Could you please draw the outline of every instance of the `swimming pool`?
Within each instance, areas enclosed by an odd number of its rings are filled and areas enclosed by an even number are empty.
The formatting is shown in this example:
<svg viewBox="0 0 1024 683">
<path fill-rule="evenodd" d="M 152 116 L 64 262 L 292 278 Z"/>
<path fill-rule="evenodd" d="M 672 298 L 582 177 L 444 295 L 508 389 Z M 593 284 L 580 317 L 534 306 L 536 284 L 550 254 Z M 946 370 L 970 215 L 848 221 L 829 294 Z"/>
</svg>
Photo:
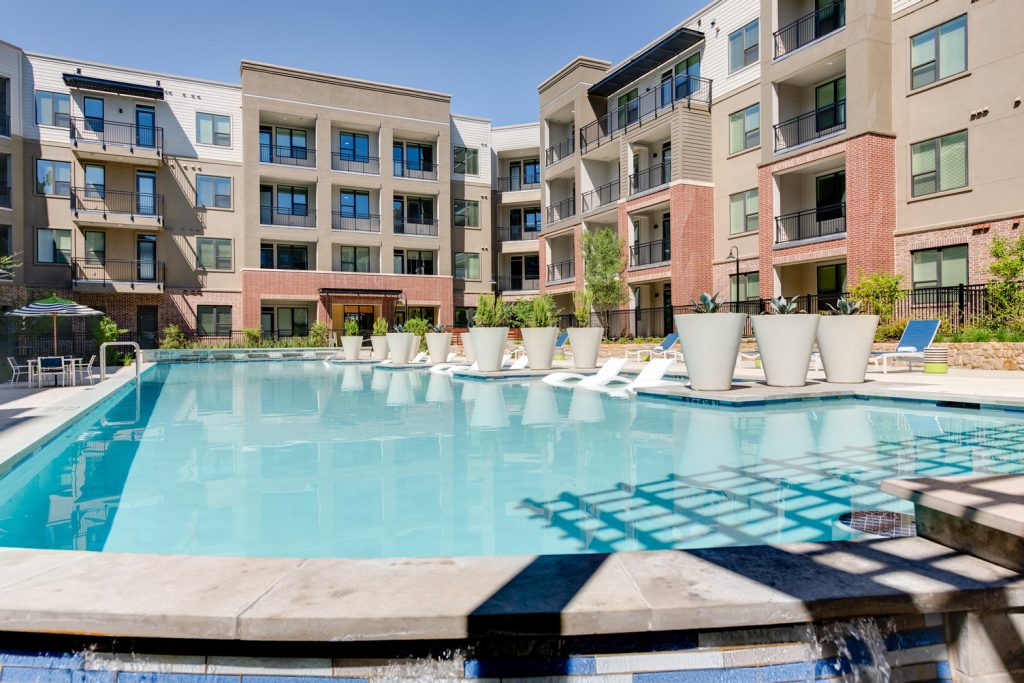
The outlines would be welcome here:
<svg viewBox="0 0 1024 683">
<path fill-rule="evenodd" d="M 140 392 L 125 388 L 0 479 L 0 546 L 213 555 L 365 557 L 574 553 L 838 540 L 855 536 L 836 519 L 848 510 L 911 510 L 908 504 L 879 492 L 881 479 L 981 472 L 1008 473 L 1024 471 L 1024 415 L 867 400 L 815 401 L 756 408 L 703 407 L 652 399 L 621 400 L 586 390 L 555 389 L 543 383 L 461 381 L 423 371 L 385 371 L 366 366 L 327 367 L 322 362 L 162 364 L 143 375 Z"/>
</svg>

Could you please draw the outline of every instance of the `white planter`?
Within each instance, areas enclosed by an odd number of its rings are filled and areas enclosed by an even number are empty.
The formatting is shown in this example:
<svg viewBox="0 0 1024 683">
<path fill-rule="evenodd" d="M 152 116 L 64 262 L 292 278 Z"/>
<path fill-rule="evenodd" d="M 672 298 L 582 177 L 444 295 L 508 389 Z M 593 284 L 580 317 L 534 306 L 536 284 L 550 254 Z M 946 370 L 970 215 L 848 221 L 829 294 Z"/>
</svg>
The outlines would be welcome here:
<svg viewBox="0 0 1024 683">
<path fill-rule="evenodd" d="M 830 315 L 821 317 L 817 330 L 817 341 L 827 381 L 831 383 L 860 383 L 864 381 L 879 318 L 877 315 Z"/>
<path fill-rule="evenodd" d="M 344 367 L 342 382 L 342 391 L 350 391 L 355 392 L 362 391 L 363 387 L 362 375 L 362 371 L 358 365 L 349 365 Z"/>
<path fill-rule="evenodd" d="M 573 359 L 574 367 L 578 369 L 592 369 L 596 367 L 599 352 L 604 330 L 600 327 L 589 327 L 587 328 L 569 328 L 567 331 Z"/>
<path fill-rule="evenodd" d="M 386 335 L 387 345 L 390 352 L 391 359 L 394 363 L 403 364 L 407 362 L 409 358 L 409 353 L 415 336 L 410 333 L 389 333 Z"/>
<path fill-rule="evenodd" d="M 463 355 L 467 364 L 472 364 L 476 359 L 472 342 L 471 334 L 468 331 L 460 335 L 462 346 Z"/>
<path fill-rule="evenodd" d="M 756 315 L 751 320 L 768 386 L 787 387 L 798 387 L 806 384 L 812 350 L 821 316 L 817 314 Z"/>
<path fill-rule="evenodd" d="M 508 327 L 474 327 L 470 332 L 479 372 L 495 372 L 500 371 L 508 334 Z"/>
<path fill-rule="evenodd" d="M 746 317 L 745 313 L 716 313 L 702 314 L 694 313 L 675 315 L 674 319 L 691 388 L 698 391 L 723 391 L 731 389 L 733 375 Z"/>
<path fill-rule="evenodd" d="M 372 360 L 381 361 L 386 359 L 388 354 L 388 342 L 386 336 L 371 336 L 372 354 Z"/>
<path fill-rule="evenodd" d="M 415 357 L 417 356 L 420 351 L 422 344 L 423 337 L 419 336 L 414 336 L 410 346 L 408 358 L 408 362 L 412 362 Z"/>
<path fill-rule="evenodd" d="M 448 332 L 439 333 L 433 332 L 425 334 L 429 357 L 431 363 L 442 363 L 447 362 L 447 358 L 450 351 L 451 345 L 452 334 Z"/>
<path fill-rule="evenodd" d="M 342 344 L 345 361 L 351 361 L 359 359 L 363 339 L 361 335 L 355 335 L 351 336 L 342 336 Z"/>
<path fill-rule="evenodd" d="M 529 368 L 535 370 L 545 370 L 551 368 L 554 354 L 554 345 L 557 340 L 559 332 L 558 327 L 544 327 L 542 328 L 522 328 L 521 332 L 524 340 L 525 350 L 529 363 Z"/>
</svg>

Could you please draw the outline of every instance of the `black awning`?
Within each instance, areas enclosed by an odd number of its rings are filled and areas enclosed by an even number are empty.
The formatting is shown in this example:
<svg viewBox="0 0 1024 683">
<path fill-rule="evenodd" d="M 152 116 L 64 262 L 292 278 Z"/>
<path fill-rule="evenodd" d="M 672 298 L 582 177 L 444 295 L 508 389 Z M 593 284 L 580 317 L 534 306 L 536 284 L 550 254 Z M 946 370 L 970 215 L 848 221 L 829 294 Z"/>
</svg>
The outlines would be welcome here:
<svg viewBox="0 0 1024 683">
<path fill-rule="evenodd" d="M 606 97 L 614 93 L 675 56 L 704 40 L 704 33 L 686 28 L 679 28 L 614 70 L 610 72 L 600 81 L 589 88 L 588 93 L 593 96 Z"/>
<path fill-rule="evenodd" d="M 330 288 L 326 287 L 318 289 L 321 295 L 363 295 L 393 297 L 401 297 L 403 290 L 379 289 L 343 288 Z"/>
<path fill-rule="evenodd" d="M 121 95 L 159 100 L 164 100 L 164 91 L 162 87 L 137 84 L 85 76 L 78 74 L 63 73 L 63 82 L 69 87 L 117 94 Z"/>
</svg>

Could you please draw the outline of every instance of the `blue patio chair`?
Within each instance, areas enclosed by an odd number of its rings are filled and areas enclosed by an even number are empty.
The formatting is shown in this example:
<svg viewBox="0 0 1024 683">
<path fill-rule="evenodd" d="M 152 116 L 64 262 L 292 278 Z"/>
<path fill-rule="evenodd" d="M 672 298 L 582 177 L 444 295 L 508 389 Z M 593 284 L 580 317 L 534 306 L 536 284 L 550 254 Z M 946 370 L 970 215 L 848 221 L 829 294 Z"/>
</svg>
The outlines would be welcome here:
<svg viewBox="0 0 1024 683">
<path fill-rule="evenodd" d="M 656 346 L 649 349 L 639 349 L 627 350 L 625 353 L 625 358 L 641 361 L 644 355 L 648 355 L 652 359 L 659 356 L 666 358 L 671 357 L 677 360 L 680 360 L 680 355 L 671 349 L 677 344 L 679 337 L 677 333 L 669 333 L 661 343 Z"/>
<path fill-rule="evenodd" d="M 906 361 L 910 370 L 914 361 L 924 362 L 924 352 L 933 342 L 940 324 L 940 320 L 910 320 L 907 325 L 900 339 L 894 352 L 874 352 L 868 362 L 876 366 L 881 363 L 883 374 L 887 374 L 887 365 L 889 360 L 900 361 Z"/>
</svg>

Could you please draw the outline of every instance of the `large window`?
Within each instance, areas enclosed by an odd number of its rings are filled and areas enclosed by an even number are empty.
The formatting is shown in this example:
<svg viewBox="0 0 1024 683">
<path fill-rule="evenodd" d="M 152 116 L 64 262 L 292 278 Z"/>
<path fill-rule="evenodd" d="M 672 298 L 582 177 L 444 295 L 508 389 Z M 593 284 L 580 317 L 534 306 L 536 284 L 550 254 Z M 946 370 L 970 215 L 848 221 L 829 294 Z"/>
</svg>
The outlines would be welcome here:
<svg viewBox="0 0 1024 683">
<path fill-rule="evenodd" d="M 105 232 L 89 231 L 85 233 L 85 256 L 87 264 L 100 265 L 104 264 L 106 259 L 105 238 Z"/>
<path fill-rule="evenodd" d="M 85 185 L 85 194 L 87 198 L 96 199 L 101 199 L 105 197 L 105 167 L 96 165 L 86 165 L 84 169 Z"/>
<path fill-rule="evenodd" d="M 278 213 L 282 215 L 303 216 L 308 215 L 308 188 L 279 185 L 277 188 L 277 203 L 276 208 Z"/>
<path fill-rule="evenodd" d="M 196 175 L 196 206 L 231 209 L 231 181 L 230 177 L 202 175 Z"/>
<path fill-rule="evenodd" d="M 45 195 L 69 196 L 71 183 L 71 166 L 69 162 L 38 159 L 36 163 L 36 192 Z"/>
<path fill-rule="evenodd" d="M 730 276 L 730 300 L 735 302 L 744 301 L 751 301 L 760 299 L 759 278 L 759 272 L 755 271 L 754 272 L 742 273 Z"/>
<path fill-rule="evenodd" d="M 523 162 L 524 183 L 529 184 L 540 184 L 540 167 L 539 160 L 528 160 Z"/>
<path fill-rule="evenodd" d="M 260 258 L 260 267 L 266 269 L 273 269 L 308 270 L 308 247 L 304 245 L 294 245 L 265 243 L 261 245 Z"/>
<path fill-rule="evenodd" d="M 274 155 L 284 158 L 307 159 L 307 140 L 306 131 L 302 129 L 294 129 L 278 127 L 275 130 L 275 136 L 276 146 L 274 151 Z"/>
<path fill-rule="evenodd" d="M 232 306 L 221 306 L 199 305 L 197 309 L 198 333 L 202 336 L 230 336 L 232 328 Z"/>
<path fill-rule="evenodd" d="M 341 132 L 339 135 L 339 155 L 340 159 L 350 161 L 365 162 L 369 162 L 369 135 L 346 132 Z"/>
<path fill-rule="evenodd" d="M 224 238 L 213 238 L 199 237 L 197 241 L 197 264 L 200 268 L 208 270 L 232 270 L 232 240 Z"/>
<path fill-rule="evenodd" d="M 37 230 L 37 262 L 43 264 L 52 264 L 65 265 L 70 264 L 71 256 L 71 229 L 60 229 L 42 228 Z"/>
<path fill-rule="evenodd" d="M 369 193 L 364 191 L 348 190 L 343 189 L 340 193 L 340 216 L 347 217 L 368 218 L 370 215 L 370 204 Z"/>
<path fill-rule="evenodd" d="M 967 16 L 963 15 L 950 21 L 911 37 L 911 89 L 915 89 L 967 70 Z"/>
<path fill-rule="evenodd" d="M 470 148 L 456 146 L 454 149 L 454 172 L 467 175 L 479 175 L 478 164 L 478 149 Z"/>
<path fill-rule="evenodd" d="M 523 221 L 524 229 L 528 231 L 540 231 L 542 226 L 541 219 L 541 209 L 537 207 L 523 209 Z"/>
<path fill-rule="evenodd" d="M 395 250 L 393 258 L 393 269 L 395 273 L 415 274 L 424 275 L 431 275 L 435 274 L 434 268 L 435 252 L 422 250 Z"/>
<path fill-rule="evenodd" d="M 759 55 L 759 23 L 757 19 L 738 30 L 733 32 L 729 36 L 729 73 L 734 72 L 758 61 Z"/>
<path fill-rule="evenodd" d="M 309 324 L 309 313 L 307 308 L 277 308 L 277 331 L 279 336 L 283 337 L 300 336 L 304 336 L 308 334 Z"/>
<path fill-rule="evenodd" d="M 968 284 L 968 248 L 966 244 L 958 245 L 912 252 L 912 283 L 914 289 L 933 287 L 950 287 Z"/>
<path fill-rule="evenodd" d="M 370 257 L 370 248 L 365 246 L 341 246 L 341 272 L 355 272 L 366 273 L 371 272 Z"/>
<path fill-rule="evenodd" d="M 455 266 L 454 278 L 469 280 L 480 280 L 480 253 L 472 253 L 456 252 L 454 260 Z"/>
<path fill-rule="evenodd" d="M 911 147 L 912 196 L 916 197 L 966 186 L 968 181 L 968 169 L 967 130 L 916 143 Z"/>
<path fill-rule="evenodd" d="M 36 123 L 42 125 L 69 127 L 70 117 L 70 96 L 65 93 L 58 93 L 43 91 L 36 91 Z"/>
<path fill-rule="evenodd" d="M 454 225 L 457 227 L 479 227 L 479 202 L 474 200 L 454 199 Z"/>
<path fill-rule="evenodd" d="M 731 114 L 729 118 L 729 127 L 730 153 L 735 153 L 756 146 L 760 144 L 760 127 L 759 104 L 755 104 L 743 110 Z"/>
<path fill-rule="evenodd" d="M 397 177 L 407 176 L 407 171 L 418 172 L 429 172 L 434 171 L 433 148 L 430 144 L 393 142 L 393 155 L 394 165 L 393 174 Z M 414 177 L 419 177 L 419 173 L 413 173 Z"/>
<path fill-rule="evenodd" d="M 757 188 L 735 194 L 730 196 L 730 234 L 739 234 L 758 230 L 758 191 Z"/>
<path fill-rule="evenodd" d="M 231 125 L 229 116 L 206 113 L 196 113 L 196 143 L 231 147 Z"/>
</svg>

